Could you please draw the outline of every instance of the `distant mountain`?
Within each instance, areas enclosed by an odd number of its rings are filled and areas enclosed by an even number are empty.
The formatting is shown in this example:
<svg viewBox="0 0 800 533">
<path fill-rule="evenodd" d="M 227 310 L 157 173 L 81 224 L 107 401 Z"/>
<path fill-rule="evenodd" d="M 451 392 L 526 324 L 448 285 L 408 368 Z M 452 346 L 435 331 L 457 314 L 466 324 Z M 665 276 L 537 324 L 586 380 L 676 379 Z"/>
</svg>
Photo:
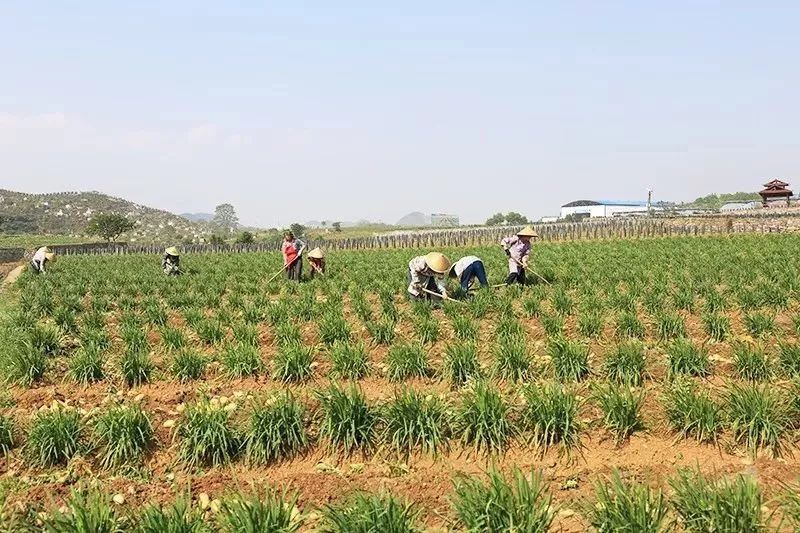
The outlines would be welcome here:
<svg viewBox="0 0 800 533">
<path fill-rule="evenodd" d="M 208 213 L 199 212 L 197 213 L 183 213 L 178 216 L 182 217 L 193 222 L 209 222 L 214 219 L 214 214 Z"/>
<path fill-rule="evenodd" d="M 120 241 L 144 243 L 176 243 L 186 241 L 198 242 L 208 231 L 204 223 L 191 221 L 167 211 L 152 208 L 97 192 L 71 192 L 32 194 L 0 189 L 0 233 L 30 233 L 84 236 L 86 227 L 94 215 L 102 213 L 114 213 L 123 215 L 135 222 L 136 226 L 132 231 L 120 237 Z"/>
<path fill-rule="evenodd" d="M 408 227 L 416 227 L 427 226 L 431 224 L 431 217 L 420 212 L 413 212 L 406 215 L 399 220 L 396 224 L 397 226 Z"/>
</svg>

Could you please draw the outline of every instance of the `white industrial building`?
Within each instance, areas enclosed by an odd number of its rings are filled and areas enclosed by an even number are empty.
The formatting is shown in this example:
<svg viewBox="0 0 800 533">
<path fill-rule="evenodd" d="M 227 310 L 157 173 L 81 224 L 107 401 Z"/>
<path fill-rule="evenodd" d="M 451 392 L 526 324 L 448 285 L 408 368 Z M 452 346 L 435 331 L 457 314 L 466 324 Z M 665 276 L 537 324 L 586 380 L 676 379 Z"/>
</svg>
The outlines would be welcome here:
<svg viewBox="0 0 800 533">
<path fill-rule="evenodd" d="M 604 218 L 646 212 L 648 211 L 648 207 L 647 202 L 602 201 L 582 200 L 578 200 L 566 204 L 561 207 L 560 218 L 565 218 L 571 215 L 578 217 L 595 218 Z"/>
<path fill-rule="evenodd" d="M 730 212 L 737 211 L 750 210 L 755 209 L 761 207 L 761 203 L 753 201 L 754 202 L 730 202 L 725 204 L 720 207 L 720 212 Z"/>
</svg>

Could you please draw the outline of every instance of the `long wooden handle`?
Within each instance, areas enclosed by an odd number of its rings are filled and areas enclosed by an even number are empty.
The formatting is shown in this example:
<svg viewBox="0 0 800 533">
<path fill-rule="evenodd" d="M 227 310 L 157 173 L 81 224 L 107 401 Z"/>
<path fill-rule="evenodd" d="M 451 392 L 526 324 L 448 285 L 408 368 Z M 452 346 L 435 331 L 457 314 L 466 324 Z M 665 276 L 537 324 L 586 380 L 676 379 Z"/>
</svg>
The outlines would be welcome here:
<svg viewBox="0 0 800 533">
<path fill-rule="evenodd" d="M 420 289 L 424 292 L 437 297 L 442 298 L 442 299 L 460 304 L 464 304 L 464 302 L 454 299 L 450 297 L 434 291 L 432 291 L 426 288 L 425 288 Z"/>
<path fill-rule="evenodd" d="M 303 245 L 294 260 L 284 265 L 273 277 L 269 279 L 267 283 L 270 283 L 283 273 L 287 269 L 297 261 L 301 259 L 302 254 L 306 247 L 307 246 Z"/>
<path fill-rule="evenodd" d="M 528 266 L 523 265 L 520 261 L 513 257 L 509 255 L 508 257 L 509 257 L 525 270 L 527 270 L 534 274 L 536 276 L 542 281 L 549 285 L 551 285 L 551 283 L 542 276 Z"/>
</svg>

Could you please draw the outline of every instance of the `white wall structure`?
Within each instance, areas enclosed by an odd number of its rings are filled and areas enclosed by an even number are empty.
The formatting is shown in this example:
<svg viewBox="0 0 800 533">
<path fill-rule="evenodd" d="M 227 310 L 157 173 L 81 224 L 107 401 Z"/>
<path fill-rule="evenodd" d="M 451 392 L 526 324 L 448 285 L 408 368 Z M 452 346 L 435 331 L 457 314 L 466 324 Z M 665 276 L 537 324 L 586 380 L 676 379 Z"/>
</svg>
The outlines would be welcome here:
<svg viewBox="0 0 800 533">
<path fill-rule="evenodd" d="M 582 200 L 567 203 L 561 207 L 560 219 L 572 215 L 582 216 L 592 218 L 604 218 L 629 214 L 647 212 L 648 210 L 646 202 L 598 201 Z"/>
<path fill-rule="evenodd" d="M 720 208 L 720 212 L 728 212 L 746 210 L 755 209 L 761 206 L 761 202 L 732 202 L 724 204 Z M 782 199 L 781 202 L 785 202 Z"/>
</svg>

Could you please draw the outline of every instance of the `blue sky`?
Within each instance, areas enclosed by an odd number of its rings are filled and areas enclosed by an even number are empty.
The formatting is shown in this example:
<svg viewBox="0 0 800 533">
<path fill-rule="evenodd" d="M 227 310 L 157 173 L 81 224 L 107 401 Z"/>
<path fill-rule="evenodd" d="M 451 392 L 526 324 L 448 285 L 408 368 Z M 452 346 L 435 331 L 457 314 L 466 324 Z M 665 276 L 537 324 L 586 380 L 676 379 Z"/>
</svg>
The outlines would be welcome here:
<svg viewBox="0 0 800 533">
<path fill-rule="evenodd" d="M 559 205 L 580 198 L 643 199 L 651 186 L 657 199 L 689 199 L 713 192 L 756 189 L 765 178 L 800 176 L 800 68 L 800 4 L 795 2 L 297 2 L 47 2 L 11 0 L 0 3 L 0 187 L 36 192 L 94 189 L 174 211 L 212 211 L 217 203 L 233 202 L 243 222 L 272 227 L 310 219 L 349 220 L 364 218 L 392 222 L 411 210 L 458 213 L 467 222 L 481 221 L 496 211 L 516 210 L 535 217 L 557 213 Z"/>
</svg>

